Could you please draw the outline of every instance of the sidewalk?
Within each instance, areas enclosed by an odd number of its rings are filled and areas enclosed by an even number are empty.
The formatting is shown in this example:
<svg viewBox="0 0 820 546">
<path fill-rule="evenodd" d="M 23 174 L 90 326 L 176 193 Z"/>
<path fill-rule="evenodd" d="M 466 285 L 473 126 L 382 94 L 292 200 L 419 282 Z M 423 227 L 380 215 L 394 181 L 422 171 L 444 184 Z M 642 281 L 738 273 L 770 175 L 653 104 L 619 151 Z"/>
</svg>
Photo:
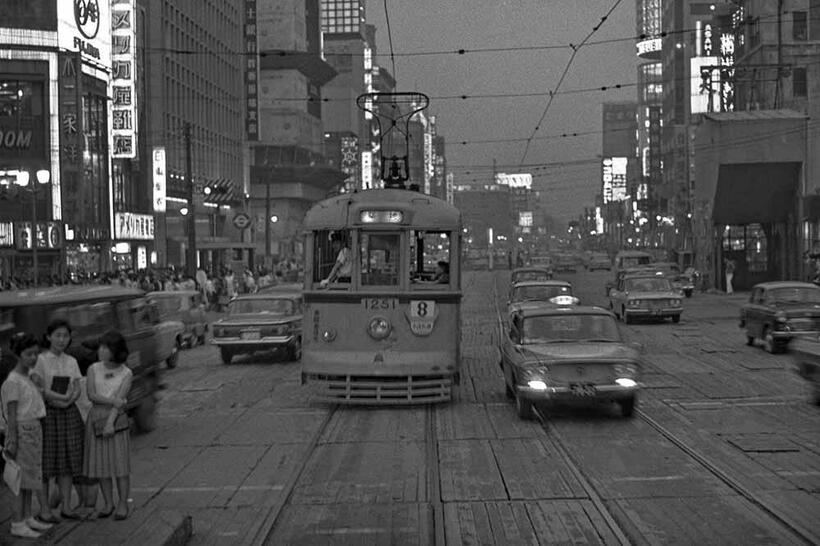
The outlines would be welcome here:
<svg viewBox="0 0 820 546">
<path fill-rule="evenodd" d="M 150 509 L 146 510 L 133 509 L 127 520 L 123 521 L 108 519 L 80 522 L 65 520 L 56 526 L 37 541 L 13 537 L 10 533 L 10 523 L 12 515 L 12 507 L 16 499 L 5 485 L 0 485 L 0 545 L 55 544 L 85 546 L 101 545 L 164 546 L 180 546 L 186 544 L 193 532 L 192 519 L 189 515 L 173 510 Z"/>
</svg>

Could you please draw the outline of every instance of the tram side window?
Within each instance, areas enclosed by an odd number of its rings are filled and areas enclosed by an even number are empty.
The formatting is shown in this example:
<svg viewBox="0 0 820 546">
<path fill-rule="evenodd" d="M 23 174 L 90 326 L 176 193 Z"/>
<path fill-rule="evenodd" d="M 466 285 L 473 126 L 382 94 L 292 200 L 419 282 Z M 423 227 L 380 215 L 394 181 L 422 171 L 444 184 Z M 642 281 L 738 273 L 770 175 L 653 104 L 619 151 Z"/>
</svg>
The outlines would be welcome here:
<svg viewBox="0 0 820 546">
<path fill-rule="evenodd" d="M 450 233 L 438 231 L 411 231 L 410 244 L 410 254 L 411 258 L 410 269 L 411 278 L 413 282 L 411 287 L 415 289 L 429 287 L 433 285 L 449 284 L 449 268 L 451 261 L 451 254 Z"/>
<path fill-rule="evenodd" d="M 345 255 L 350 256 L 350 233 L 346 231 L 319 230 L 314 232 L 313 267 L 313 282 L 318 283 L 329 278 L 337 261 Z M 343 268 L 339 267 L 335 275 L 336 279 L 330 279 L 331 282 L 349 282 L 350 270 L 350 263 Z M 343 252 L 345 248 L 349 250 Z"/>
<path fill-rule="evenodd" d="M 361 285 L 397 286 L 399 282 L 399 253 L 400 243 L 399 234 L 391 233 L 364 233 L 360 234 L 361 278 Z"/>
</svg>

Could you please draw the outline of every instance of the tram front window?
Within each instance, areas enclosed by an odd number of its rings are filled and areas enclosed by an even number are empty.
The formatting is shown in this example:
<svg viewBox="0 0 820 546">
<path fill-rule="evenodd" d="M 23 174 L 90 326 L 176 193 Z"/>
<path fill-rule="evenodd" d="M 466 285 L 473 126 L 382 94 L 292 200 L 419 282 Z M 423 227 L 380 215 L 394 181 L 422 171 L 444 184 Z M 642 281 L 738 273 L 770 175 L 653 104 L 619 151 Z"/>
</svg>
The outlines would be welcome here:
<svg viewBox="0 0 820 546">
<path fill-rule="evenodd" d="M 397 286 L 399 282 L 399 259 L 400 239 L 399 234 L 391 233 L 375 233 L 361 232 L 360 237 L 361 279 L 361 286 Z"/>
<path fill-rule="evenodd" d="M 449 284 L 449 265 L 451 261 L 450 250 L 450 236 L 449 232 L 433 231 L 412 231 L 410 241 L 410 254 L 411 258 L 410 269 L 410 274 L 412 281 L 411 288 L 416 289 L 430 288 L 429 284 Z"/>
<path fill-rule="evenodd" d="M 343 230 L 336 231 L 322 230 L 314 233 L 313 269 L 313 282 L 325 286 L 329 284 L 350 283 L 353 262 L 350 247 L 350 232 Z"/>
</svg>

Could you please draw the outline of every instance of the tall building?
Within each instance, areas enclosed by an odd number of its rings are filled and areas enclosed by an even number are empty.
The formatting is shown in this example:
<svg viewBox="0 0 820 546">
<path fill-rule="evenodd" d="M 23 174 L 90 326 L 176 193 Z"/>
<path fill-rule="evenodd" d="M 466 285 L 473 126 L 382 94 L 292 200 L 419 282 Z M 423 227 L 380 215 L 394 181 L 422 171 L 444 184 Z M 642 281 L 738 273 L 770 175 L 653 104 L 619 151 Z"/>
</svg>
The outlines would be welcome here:
<svg viewBox="0 0 820 546">
<path fill-rule="evenodd" d="M 602 114 L 602 144 L 601 177 L 603 203 L 604 207 L 605 229 L 611 243 L 619 248 L 636 243 L 636 229 L 642 226 L 641 222 L 645 215 L 632 205 L 639 183 L 639 172 L 636 136 L 637 132 L 637 104 L 633 102 L 604 102 Z"/>
<path fill-rule="evenodd" d="M 244 2 L 239 0 L 138 0 L 138 28 L 145 41 L 138 64 L 138 93 L 143 137 L 139 142 L 140 167 L 128 173 L 132 182 L 122 185 L 123 192 L 115 191 L 115 207 L 137 220 L 147 214 L 156 214 L 157 264 L 162 265 L 187 265 L 188 231 L 194 214 L 197 262 L 209 270 L 231 265 L 235 260 L 250 264 L 249 243 L 240 241 L 243 233 L 230 222 L 244 202 L 244 111 L 243 58 L 230 53 L 243 50 Z M 190 141 L 191 180 L 187 178 L 188 137 Z M 114 188 L 119 188 L 115 163 Z"/>
<path fill-rule="evenodd" d="M 324 152 L 325 130 L 323 126 L 323 87 L 338 74 L 322 55 L 321 13 L 319 0 L 247 0 L 245 4 L 247 69 L 246 77 L 246 133 L 250 166 L 249 207 L 255 252 L 271 267 L 277 259 L 299 258 L 303 255 L 302 224 L 305 213 L 311 205 L 342 186 L 346 175 L 328 159 Z M 255 36 L 249 36 L 248 28 L 254 29 Z"/>
<path fill-rule="evenodd" d="M 717 2 L 708 35 L 704 23 L 701 38 L 694 45 L 704 55 L 711 46 L 712 57 L 700 71 L 700 93 L 692 98 L 692 112 L 701 111 L 690 128 L 694 136 L 690 150 L 695 152 L 693 215 L 700 267 L 707 272 L 713 286 L 724 288 L 725 261 L 735 261 L 734 287 L 743 289 L 761 281 L 804 278 L 812 272 L 808 256 L 820 254 L 820 167 L 810 159 L 820 153 L 820 134 L 812 119 L 820 114 L 820 72 L 820 6 L 815 0 L 785 0 L 781 2 Z"/>
</svg>

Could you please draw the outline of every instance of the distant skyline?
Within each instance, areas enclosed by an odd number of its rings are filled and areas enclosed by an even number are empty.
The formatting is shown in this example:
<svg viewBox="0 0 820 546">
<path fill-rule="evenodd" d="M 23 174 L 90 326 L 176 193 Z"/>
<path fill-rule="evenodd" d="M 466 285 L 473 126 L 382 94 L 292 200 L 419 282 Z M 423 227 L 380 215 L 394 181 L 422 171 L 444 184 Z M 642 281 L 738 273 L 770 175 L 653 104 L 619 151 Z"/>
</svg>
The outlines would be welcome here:
<svg viewBox="0 0 820 546">
<path fill-rule="evenodd" d="M 494 158 L 500 172 L 532 172 L 535 185 L 548 192 L 545 209 L 560 222 L 572 219 L 593 203 L 594 195 L 600 191 L 601 118 L 602 102 L 636 101 L 635 0 L 623 0 L 590 41 L 613 40 L 607 43 L 581 47 L 561 87 L 562 92 L 621 84 L 626 86 L 615 90 L 557 94 L 523 164 L 529 167 L 518 168 L 527 142 L 470 143 L 477 140 L 525 139 L 530 136 L 547 103 L 549 95 L 461 99 L 442 97 L 457 96 L 547 93 L 553 90 L 573 51 L 568 47 L 543 50 L 543 46 L 566 46 L 579 43 L 613 6 L 617 0 L 520 0 L 416 0 L 412 2 L 387 0 L 395 54 L 397 91 L 421 91 L 432 97 L 429 112 L 437 116 L 439 130 L 446 140 L 447 163 L 458 181 L 490 180 Z M 366 5 L 367 22 L 377 27 L 378 64 L 392 71 L 383 0 L 369 0 Z M 469 50 L 491 48 L 520 48 L 516 51 L 473 52 Z M 444 51 L 451 53 L 428 55 L 405 54 Z M 592 133 L 575 137 L 560 137 L 572 133 Z"/>
</svg>

